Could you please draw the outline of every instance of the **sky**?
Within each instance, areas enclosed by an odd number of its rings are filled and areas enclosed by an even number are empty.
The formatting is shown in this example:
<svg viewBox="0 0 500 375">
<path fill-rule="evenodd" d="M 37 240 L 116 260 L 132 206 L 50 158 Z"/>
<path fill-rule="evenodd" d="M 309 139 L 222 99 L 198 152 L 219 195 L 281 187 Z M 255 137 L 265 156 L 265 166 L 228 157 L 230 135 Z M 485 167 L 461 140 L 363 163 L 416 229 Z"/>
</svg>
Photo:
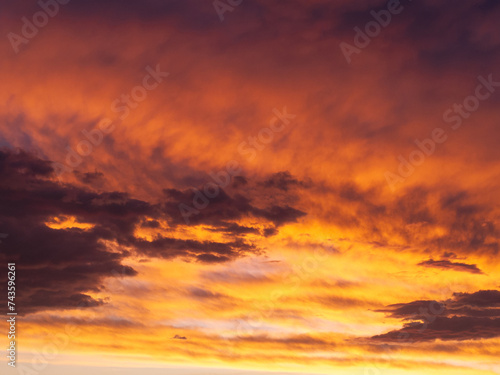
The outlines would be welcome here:
<svg viewBox="0 0 500 375">
<path fill-rule="evenodd" d="M 0 17 L 0 179 L 1 347 L 8 350 L 8 263 L 15 263 L 16 367 L 2 354 L 1 374 L 174 374 L 283 375 L 287 374 L 392 375 L 500 375 L 500 194 L 499 106 L 500 102 L 500 3 L 493 0 L 434 1 L 324 0 L 162 0 L 24 0 L 3 2 Z"/>
</svg>

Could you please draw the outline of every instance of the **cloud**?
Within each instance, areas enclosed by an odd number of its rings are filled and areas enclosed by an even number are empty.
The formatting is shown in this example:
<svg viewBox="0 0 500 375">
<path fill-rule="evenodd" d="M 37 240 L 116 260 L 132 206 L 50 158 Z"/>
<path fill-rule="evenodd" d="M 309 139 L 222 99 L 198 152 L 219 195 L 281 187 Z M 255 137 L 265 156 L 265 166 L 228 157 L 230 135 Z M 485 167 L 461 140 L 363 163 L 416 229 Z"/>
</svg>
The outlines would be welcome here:
<svg viewBox="0 0 500 375">
<path fill-rule="evenodd" d="M 309 347 L 320 347 L 324 349 L 332 349 L 336 347 L 336 343 L 323 338 L 315 337 L 311 335 L 304 334 L 300 335 L 294 335 L 282 338 L 269 336 L 270 335 L 254 335 L 240 336 L 229 339 L 230 342 L 241 343 L 255 343 L 264 345 L 269 344 L 280 344 L 289 347 L 295 347 L 304 349 Z"/>
<path fill-rule="evenodd" d="M 85 184 L 90 185 L 95 185 L 102 186 L 102 181 L 104 177 L 104 174 L 100 172 L 87 172 L 83 173 L 77 170 L 73 172 L 79 181 Z"/>
<path fill-rule="evenodd" d="M 500 297 L 500 291 L 494 290 L 481 290 L 474 293 L 454 293 L 452 298 L 446 301 L 439 302 L 435 301 L 415 301 L 408 303 L 390 305 L 385 309 L 376 311 L 385 312 L 388 316 L 410 322 L 405 324 L 402 329 L 371 337 L 372 340 L 404 343 L 405 342 L 444 340 L 476 340 L 484 338 L 500 337 Z"/>
<path fill-rule="evenodd" d="M 375 305 L 379 305 L 378 302 L 370 301 L 365 299 L 335 295 L 329 296 L 322 296 L 310 299 L 310 300 L 318 303 L 324 306 L 328 306 L 337 310 L 355 310 L 368 307 Z"/>
<path fill-rule="evenodd" d="M 173 337 L 172 338 L 172 339 L 181 340 L 187 340 L 187 337 L 178 335 L 177 334 Z"/>
<path fill-rule="evenodd" d="M 468 340 L 476 340 L 496 337 L 500 336 L 500 318 L 494 319 L 490 318 L 468 317 L 462 317 L 454 316 L 449 318 L 437 317 L 430 323 L 420 323 L 416 322 L 406 324 L 403 329 L 372 337 L 373 340 L 388 341 L 404 343 L 409 342 L 443 340 L 455 340 L 459 341 Z"/>
<path fill-rule="evenodd" d="M 33 315 L 23 318 L 24 321 L 28 323 L 34 323 L 46 326 L 61 326 L 65 325 L 80 326 L 104 327 L 117 329 L 136 328 L 141 328 L 145 325 L 138 321 L 134 321 L 118 316 L 109 316 L 103 317 L 83 318 L 64 316 L 58 316 L 45 313 L 38 313 L 40 314 Z"/>
<path fill-rule="evenodd" d="M 467 272 L 475 274 L 484 274 L 476 265 L 472 264 L 468 264 L 456 262 L 452 262 L 447 260 L 436 260 L 430 259 L 425 261 L 418 263 L 418 265 L 429 267 L 445 269 L 450 269 L 458 271 Z"/>
<path fill-rule="evenodd" d="M 293 221 L 306 214 L 289 206 L 272 205 L 266 209 L 252 206 L 251 199 L 239 195 L 233 198 L 224 193 L 202 217 L 200 223 L 212 225 L 211 231 L 221 231 L 227 235 L 227 241 L 201 240 L 178 238 L 160 225 L 160 221 L 172 223 L 164 210 L 165 206 L 131 198 L 128 194 L 120 192 L 94 192 L 82 187 L 56 182 L 51 163 L 24 151 L 2 150 L 0 154 L 0 172 L 3 178 L 0 182 L 0 223 L 2 230 L 10 234 L 5 238 L 0 257 L 4 260 L 17 263 L 20 275 L 17 281 L 19 285 L 20 312 L 25 314 L 41 310 L 70 309 L 96 307 L 105 304 L 105 300 L 92 298 L 90 293 L 103 291 L 103 280 L 108 277 L 129 277 L 137 275 L 137 271 L 122 262 L 132 254 L 153 258 L 194 260 L 206 264 L 220 263 L 262 252 L 245 235 L 261 236 L 260 229 L 238 224 L 237 220 L 246 216 L 254 217 L 267 225 L 280 226 Z M 136 228 L 146 228 L 157 232 L 149 241 L 135 236 Z M 90 183 L 103 174 L 76 174 L 84 179 L 90 178 Z M 176 191 L 169 195 L 185 197 L 184 193 Z M 175 222 L 176 226 L 185 226 L 184 222 Z"/>
<path fill-rule="evenodd" d="M 287 300 L 287 307 L 297 302 L 305 319 L 318 316 L 336 322 L 363 322 L 348 333 L 378 331 L 384 317 L 354 300 L 372 296 L 385 304 L 402 301 L 395 296 L 408 296 L 401 306 L 385 308 L 404 324 L 421 324 L 436 337 L 453 335 L 442 327 L 464 327 L 459 335 L 466 337 L 474 324 L 494 330 L 487 319 L 499 319 L 493 291 L 472 293 L 431 304 L 446 303 L 446 310 L 431 323 L 420 310 L 432 302 L 421 294 L 455 277 L 467 292 L 494 286 L 499 249 L 498 202 L 500 148 L 497 119 L 500 96 L 498 90 L 454 133 L 443 120 L 442 112 L 475 92 L 477 75 L 497 75 L 500 59 L 499 2 L 494 0 L 466 0 L 454 3 L 433 0 L 401 1 L 405 9 L 348 64 L 338 47 L 340 42 L 353 43 L 354 27 L 363 28 L 373 17 L 370 11 L 385 8 L 388 1 L 294 0 L 286 3 L 264 0 L 248 1 L 226 14 L 222 25 L 211 1 L 177 0 L 72 0 L 16 55 L 5 38 L 0 47 L 4 86 L 10 89 L 0 92 L 0 144 L 31 150 L 39 155 L 5 153 L 0 184 L 0 231 L 10 235 L 2 240 L 1 261 L 16 260 L 19 268 L 19 298 L 25 312 L 88 306 L 103 312 L 115 308 L 123 294 L 107 301 L 105 288 L 112 277 L 157 277 L 135 273 L 153 265 L 175 269 L 167 275 L 188 302 L 227 308 L 217 319 L 227 319 L 237 308 L 209 295 L 222 290 L 251 300 L 282 286 L 279 267 L 298 266 L 297 253 L 307 258 L 316 247 L 336 244 L 311 279 L 322 279 L 341 296 L 326 290 L 324 304 L 307 309 L 308 295 L 318 295 L 306 282 L 300 289 L 302 300 Z M 110 105 L 141 83 L 145 67 L 158 64 L 172 75 L 135 108 L 83 161 L 80 171 L 66 174 L 56 183 L 46 159 L 64 162 L 68 146 L 74 148 L 103 117 L 117 118 Z M 166 341 L 187 351 L 170 353 L 162 344 L 155 346 L 161 360 L 176 360 L 184 355 L 201 360 L 203 350 L 228 361 L 247 360 L 257 347 L 272 363 L 306 361 L 314 373 L 320 342 L 306 353 L 267 350 L 257 343 L 248 351 L 222 353 L 215 341 L 199 342 L 195 332 L 183 332 L 194 345 L 189 349 L 175 341 Z M 394 193 L 388 191 L 383 171 L 397 169 L 399 154 L 407 159 L 417 140 L 424 140 L 435 127 L 444 127 L 450 140 L 438 147 Z M 230 160 L 238 160 L 246 176 L 238 176 L 187 225 L 179 214 L 179 203 L 192 205 L 193 187 L 201 187 Z M 247 160 L 237 147 L 269 125 L 273 108 L 285 106 L 298 118 L 264 146 L 257 142 L 255 159 Z M 20 34 L 24 15 L 29 19 L 40 7 L 34 2 L 17 1 L 3 6 L 3 28 Z M 153 313 L 185 314 L 182 299 L 170 298 L 148 306 Z M 201 279 L 197 298 L 174 278 L 183 266 L 190 270 L 186 277 Z M 238 263 L 268 251 L 283 262 L 250 267 Z M 408 354 L 398 364 L 423 370 L 418 359 Z M 348 364 L 359 365 L 361 353 L 339 353 Z M 470 355 L 470 363 L 484 360 L 476 355 L 496 353 L 483 348 Z M 417 274 L 423 285 L 408 285 L 407 279 Z M 336 274 L 360 284 L 337 283 Z M 127 267 L 130 257 L 149 262 Z M 127 303 L 143 304 L 135 294 L 127 297 Z M 297 238 L 300 232 L 311 233 L 308 243 Z M 301 244 L 287 243 L 287 235 Z M 159 339 L 175 336 L 171 330 Z M 458 363 L 443 357 L 442 363 Z"/>
<path fill-rule="evenodd" d="M 494 290 L 483 290 L 473 293 L 454 293 L 453 297 L 457 304 L 461 304 L 470 306 L 483 307 L 500 307 L 500 291 Z"/>
<path fill-rule="evenodd" d="M 214 263 L 225 262 L 235 257 L 244 256 L 244 253 L 257 252 L 256 247 L 253 245 L 240 240 L 232 242 L 224 242 L 187 240 L 168 237 L 158 237 L 150 241 L 135 238 L 130 241 L 136 248 L 138 253 L 151 257 L 155 257 L 167 259 L 183 256 L 189 257 L 194 256 L 200 261 L 208 263 Z"/>
<path fill-rule="evenodd" d="M 128 198 L 125 194 L 115 193 L 97 194 L 68 185 L 59 184 L 52 181 L 53 171 L 50 163 L 25 152 L 0 151 L 0 172 L 3 176 L 0 186 L 0 223 L 10 234 L 5 243 L 0 258 L 16 263 L 19 274 L 17 280 L 20 305 L 19 312 L 25 314 L 38 310 L 94 307 L 104 304 L 103 300 L 97 300 L 89 296 L 87 292 L 100 290 L 102 279 L 116 274 L 122 276 L 133 276 L 137 274 L 135 270 L 120 263 L 129 253 L 123 248 L 118 251 L 109 251 L 103 241 L 116 240 L 131 235 L 136 221 L 143 215 L 155 215 L 154 207 L 144 202 Z M 45 224 L 53 218 L 61 216 L 76 217 L 80 222 L 90 224 L 88 230 L 74 227 L 54 229 Z"/>
<path fill-rule="evenodd" d="M 233 222 L 246 218 L 255 218 L 277 228 L 286 224 L 295 223 L 307 213 L 289 205 L 296 200 L 297 193 L 288 192 L 288 187 L 283 195 L 271 195 L 270 190 L 276 188 L 283 190 L 284 186 L 289 186 L 291 177 L 285 172 L 281 176 L 288 176 L 284 183 L 281 179 L 279 187 L 274 182 L 270 184 L 269 181 L 276 181 L 274 176 L 262 182 L 257 180 L 251 184 L 246 178 L 243 185 L 238 182 L 237 187 L 231 186 L 225 189 L 220 188 L 219 193 L 213 198 L 204 197 L 207 202 L 206 207 L 199 210 L 196 214 L 189 216 L 189 223 L 193 225 L 209 224 L 217 230 L 235 234 L 250 233 L 256 233 L 258 229 L 250 227 L 243 227 Z M 172 189 L 164 189 L 165 201 L 163 205 L 164 212 L 169 215 L 174 225 L 185 225 L 185 220 L 179 208 L 181 204 L 193 208 L 198 201 L 203 187 L 193 188 L 184 190 Z M 270 235 L 277 232 L 270 226 L 263 234 Z"/>
<path fill-rule="evenodd" d="M 307 186 L 307 184 L 296 179 L 292 177 L 292 175 L 287 170 L 283 172 L 279 172 L 272 175 L 269 178 L 262 182 L 262 185 L 268 188 L 274 188 L 282 190 L 287 191 L 293 187 L 298 186 Z"/>
<path fill-rule="evenodd" d="M 195 298 L 204 299 L 215 299 L 224 298 L 227 297 L 219 293 L 212 292 L 212 291 L 201 288 L 194 287 L 189 290 L 190 295 Z"/>
<path fill-rule="evenodd" d="M 411 250 L 429 255 L 442 256 L 443 252 L 450 257 L 465 259 L 472 254 L 483 254 L 493 259 L 499 251 L 500 237 L 495 210 L 485 202 L 481 202 L 480 195 L 451 188 L 439 188 L 421 186 L 409 188 L 388 198 L 378 187 L 362 188 L 355 183 L 335 185 L 326 193 L 331 204 L 322 212 L 322 217 L 341 229 L 355 231 L 358 239 L 377 244 L 384 248 L 391 246 L 410 246 Z M 432 259 L 424 261 L 420 265 L 452 269 L 476 273 L 482 272 L 479 266 L 462 262 L 453 262 L 448 259 L 438 260 Z"/>
</svg>

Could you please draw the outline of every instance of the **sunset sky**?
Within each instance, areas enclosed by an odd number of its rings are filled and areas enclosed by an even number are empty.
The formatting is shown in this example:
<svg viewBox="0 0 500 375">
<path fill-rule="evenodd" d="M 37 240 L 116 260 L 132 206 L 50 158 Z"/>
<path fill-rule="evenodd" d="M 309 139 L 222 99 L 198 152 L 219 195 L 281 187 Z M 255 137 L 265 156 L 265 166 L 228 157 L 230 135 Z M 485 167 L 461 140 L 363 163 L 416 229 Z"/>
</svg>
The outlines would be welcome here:
<svg viewBox="0 0 500 375">
<path fill-rule="evenodd" d="M 231 375 L 337 374 L 342 375 L 500 375 L 500 23 L 500 2 L 493 0 L 388 0 L 215 0 L 23 0 L 2 2 L 0 16 L 0 231 L 2 374 Z M 17 368 L 7 366 L 7 263 L 16 263 Z"/>
</svg>

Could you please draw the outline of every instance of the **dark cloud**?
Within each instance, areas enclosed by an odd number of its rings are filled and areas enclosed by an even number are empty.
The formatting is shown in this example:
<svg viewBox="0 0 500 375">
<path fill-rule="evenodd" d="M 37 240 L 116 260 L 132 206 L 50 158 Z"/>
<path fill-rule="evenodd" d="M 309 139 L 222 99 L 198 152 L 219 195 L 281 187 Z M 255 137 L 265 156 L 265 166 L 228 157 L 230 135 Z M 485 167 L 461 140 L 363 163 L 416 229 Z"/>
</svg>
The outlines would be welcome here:
<svg viewBox="0 0 500 375">
<path fill-rule="evenodd" d="M 82 23 L 82 19 L 106 19 L 109 24 L 115 27 L 125 23 L 136 22 L 179 22 L 185 28 L 201 31 L 207 30 L 220 25 L 220 21 L 211 2 L 204 3 L 200 3 L 193 0 L 172 0 L 168 2 L 153 0 L 146 0 L 139 2 L 132 0 L 110 0 L 103 2 L 92 0 L 73 0 L 66 5 L 62 5 L 61 16 L 72 21 L 77 20 Z M 9 7 L 9 11 L 20 17 L 24 14 L 32 14 L 40 9 L 34 4 L 26 3 L 24 4 L 16 4 Z M 60 23 L 65 20 L 59 20 Z"/>
<path fill-rule="evenodd" d="M 289 206 L 272 206 L 265 209 L 259 209 L 255 208 L 252 212 L 255 216 L 265 218 L 273 223 L 278 227 L 287 223 L 297 222 L 298 219 L 306 215 L 306 213 Z"/>
<path fill-rule="evenodd" d="M 271 206 L 267 208 L 259 208 L 252 205 L 251 200 L 240 194 L 231 197 L 223 191 L 200 216 L 198 223 L 225 234 L 229 239 L 225 242 L 186 240 L 169 236 L 169 230 L 162 230 L 160 220 L 179 226 L 186 223 L 172 220 L 172 215 L 166 216 L 170 205 L 153 204 L 132 198 L 127 194 L 119 192 L 95 192 L 68 184 L 56 182 L 52 164 L 24 151 L 2 150 L 0 154 L 0 229 L 9 236 L 2 239 L 2 251 L 0 257 L 3 261 L 16 262 L 19 275 L 17 279 L 18 286 L 19 312 L 24 314 L 40 310 L 97 307 L 107 301 L 93 299 L 89 293 L 102 291 L 104 277 L 129 277 L 138 274 L 133 268 L 123 265 L 122 261 L 133 253 L 151 258 L 194 260 L 203 263 L 221 263 L 252 254 L 258 254 L 262 251 L 246 239 L 246 235 L 260 235 L 260 229 L 239 225 L 236 221 L 241 218 L 251 216 L 275 227 L 297 220 L 305 213 L 288 206 Z M 134 236 L 137 227 L 149 228 L 161 232 L 149 241 Z M 176 190 L 169 190 L 166 195 L 172 199 L 183 199 L 190 196 Z M 81 180 L 102 179 L 101 174 L 77 173 Z M 113 249 L 107 246 L 110 242 L 114 244 Z M 5 283 L 0 288 L 5 289 Z"/>
<path fill-rule="evenodd" d="M 457 304 L 462 304 L 470 306 L 485 307 L 500 307 L 500 291 L 494 290 L 484 290 L 474 293 L 454 293 L 453 296 Z"/>
<path fill-rule="evenodd" d="M 109 252 L 103 241 L 117 241 L 132 235 L 137 219 L 144 215 L 156 216 L 154 207 L 144 202 L 132 199 L 121 193 L 97 194 L 68 185 L 63 185 L 52 181 L 53 171 L 50 163 L 22 151 L 14 152 L 5 150 L 0 152 L 0 171 L 3 177 L 0 183 L 0 225 L 10 234 L 1 250 L 0 258 L 6 261 L 15 262 L 18 273 L 16 280 L 20 313 L 24 314 L 39 310 L 93 307 L 103 304 L 104 300 L 96 300 L 85 293 L 100 291 L 103 278 L 117 275 L 122 277 L 136 275 L 136 270 L 121 264 L 122 259 L 129 255 L 128 251 L 122 248 L 117 251 Z M 91 225 L 88 229 L 73 228 L 53 229 L 45 224 L 55 218 L 76 217 L 79 222 Z"/>
<path fill-rule="evenodd" d="M 383 43 L 376 39 L 378 52 L 387 57 L 401 56 L 400 48 L 408 43 L 412 44 L 415 52 L 415 68 L 430 74 L 447 71 L 464 71 L 468 70 L 479 71 L 484 65 L 484 61 L 495 60 L 499 57 L 498 50 L 500 39 L 496 36 L 497 30 L 495 20 L 500 13 L 500 7 L 489 0 L 468 0 L 460 2 L 450 11 L 448 3 L 429 0 L 416 2 L 407 0 L 400 0 L 404 10 L 399 14 L 393 15 L 390 23 L 378 38 L 391 43 Z M 326 3 L 317 6 L 323 14 L 328 15 L 333 21 L 329 35 L 342 37 L 345 41 L 352 43 L 354 33 L 353 28 L 357 26 L 363 28 L 372 18 L 370 11 L 376 11 L 386 8 L 387 1 L 382 1 L 377 4 L 370 2 L 362 2 L 349 4 L 344 2 Z"/>
<path fill-rule="evenodd" d="M 100 172 L 87 172 L 83 173 L 77 170 L 73 172 L 77 179 L 81 182 L 88 185 L 102 185 L 104 178 L 104 174 Z"/>
<path fill-rule="evenodd" d="M 221 242 L 205 241 L 187 240 L 168 237 L 159 237 L 150 241 L 139 239 L 133 239 L 131 241 L 139 253 L 151 257 L 157 257 L 167 259 L 179 257 L 189 257 L 193 256 L 200 261 L 208 263 L 218 263 L 227 261 L 234 258 L 242 256 L 246 253 L 253 252 L 257 252 L 256 247 L 241 240 L 225 243 Z"/>
<path fill-rule="evenodd" d="M 283 172 L 279 172 L 273 175 L 269 178 L 261 183 L 264 186 L 268 188 L 274 188 L 282 190 L 287 191 L 293 187 L 298 186 L 305 186 L 306 184 L 292 177 L 292 175 L 287 171 Z"/>
<path fill-rule="evenodd" d="M 203 186 L 182 191 L 177 189 L 164 189 L 166 200 L 163 205 L 164 212 L 169 216 L 174 225 L 186 225 L 186 216 L 190 225 L 209 225 L 218 230 L 234 234 L 251 233 L 257 233 L 257 229 L 235 225 L 234 221 L 249 217 L 266 221 L 276 227 L 295 222 L 307 213 L 290 206 L 290 202 L 295 200 L 290 196 L 273 196 L 269 190 L 276 187 L 280 189 L 290 184 L 289 179 L 294 180 L 287 173 L 283 173 L 276 183 L 275 176 L 262 182 L 258 181 L 250 186 L 249 182 L 245 178 L 245 190 L 238 189 L 241 185 L 236 188 L 228 187 L 227 191 L 221 188 L 216 196 L 212 198 L 203 193 Z M 194 214 L 188 211 L 184 216 L 180 209 L 181 205 L 189 210 L 195 210 Z M 266 229 L 265 236 L 276 232 L 272 229 Z M 270 204 L 261 197 L 271 197 Z M 282 182 L 283 177 L 288 182 Z M 271 185 L 269 181 L 274 181 Z"/>
<path fill-rule="evenodd" d="M 6 177 L 14 177 L 17 173 L 20 178 L 25 178 L 30 179 L 38 177 L 49 177 L 53 172 L 52 163 L 35 157 L 28 153 L 22 150 L 17 150 L 17 152 L 13 152 L 6 150 L 0 152 L 0 172 Z"/>
<path fill-rule="evenodd" d="M 176 336 L 172 337 L 172 339 L 181 340 L 187 340 L 187 337 L 178 335 L 174 335 Z"/>
<path fill-rule="evenodd" d="M 415 322 L 406 324 L 403 329 L 372 337 L 375 340 L 406 342 L 427 341 L 432 341 L 437 339 L 444 340 L 455 340 L 459 341 L 466 340 L 476 340 L 486 338 L 492 338 L 500 336 L 500 319 L 472 317 L 462 317 L 454 316 L 449 318 L 437 317 L 432 322 L 428 323 Z"/>
<path fill-rule="evenodd" d="M 266 237 L 270 237 L 275 235 L 279 232 L 278 231 L 275 227 L 268 227 L 263 230 L 263 235 Z"/>
<path fill-rule="evenodd" d="M 193 297 L 197 298 L 198 299 L 217 299 L 225 297 L 225 296 L 219 293 L 212 292 L 212 291 L 200 288 L 199 288 L 194 287 L 189 290 L 189 294 Z"/>
<path fill-rule="evenodd" d="M 410 319 L 417 319 L 422 318 L 425 314 L 429 314 L 432 309 L 432 315 L 438 315 L 443 313 L 444 305 L 438 301 L 428 300 L 421 300 L 408 303 L 398 304 L 394 304 L 389 306 L 385 309 L 375 310 L 381 312 L 385 312 L 391 317 L 395 318 Z"/>
<path fill-rule="evenodd" d="M 260 234 L 259 229 L 251 227 L 243 226 L 240 225 L 236 223 L 227 223 L 221 222 L 221 226 L 217 228 L 211 228 L 210 230 L 214 231 L 215 232 L 220 232 L 235 235 L 256 234 Z"/>
<path fill-rule="evenodd" d="M 458 271 L 468 272 L 476 274 L 484 274 L 476 265 L 472 264 L 468 264 L 456 262 L 452 262 L 448 260 L 436 260 L 430 259 L 425 261 L 418 263 L 418 265 L 429 267 L 445 269 L 450 269 Z"/>
<path fill-rule="evenodd" d="M 223 263 L 228 261 L 232 258 L 230 258 L 226 256 L 219 256 L 211 254 L 200 254 L 195 257 L 201 262 L 210 264 L 211 263 Z"/>
<path fill-rule="evenodd" d="M 248 184 L 248 180 L 245 177 L 241 176 L 234 176 L 232 180 L 232 187 L 236 189 L 241 186 L 247 185 Z"/>
<path fill-rule="evenodd" d="M 393 331 L 372 337 L 373 340 L 404 343 L 405 342 L 443 340 L 474 340 L 484 338 L 491 338 L 500 336 L 500 301 L 500 291 L 494 290 L 483 290 L 473 293 L 454 293 L 452 298 L 446 301 L 439 302 L 435 301 L 415 301 L 408 303 L 391 305 L 385 309 L 376 311 L 384 312 L 391 317 L 409 321 L 402 329 Z"/>
</svg>

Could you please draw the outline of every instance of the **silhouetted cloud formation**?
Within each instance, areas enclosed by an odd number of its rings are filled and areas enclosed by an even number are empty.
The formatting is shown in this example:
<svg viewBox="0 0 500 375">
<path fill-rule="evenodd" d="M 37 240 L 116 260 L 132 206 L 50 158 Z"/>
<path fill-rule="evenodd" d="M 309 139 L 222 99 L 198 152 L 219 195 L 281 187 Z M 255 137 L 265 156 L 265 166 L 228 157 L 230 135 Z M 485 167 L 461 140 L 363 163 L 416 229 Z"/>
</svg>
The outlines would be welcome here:
<svg viewBox="0 0 500 375">
<path fill-rule="evenodd" d="M 420 262 L 418 265 L 429 267 L 445 269 L 452 269 L 452 270 L 468 272 L 477 274 L 481 274 L 483 273 L 476 265 L 457 262 L 452 262 L 448 260 L 436 260 L 431 259 L 424 261 Z"/>
<path fill-rule="evenodd" d="M 404 328 L 372 337 L 373 340 L 401 343 L 407 342 L 440 340 L 475 340 L 483 338 L 491 338 L 500 336 L 500 290 L 482 290 L 474 293 L 454 293 L 452 298 L 446 301 L 416 301 L 408 303 L 390 305 L 385 309 L 377 311 L 384 312 L 389 316 L 411 322 L 405 324 Z"/>
<path fill-rule="evenodd" d="M 170 259 L 176 258 L 193 259 L 202 263 L 220 263 L 261 251 L 245 238 L 245 234 L 261 235 L 259 229 L 240 225 L 233 221 L 249 215 L 276 227 L 295 220 L 306 214 L 289 206 L 272 205 L 267 208 L 259 208 L 252 205 L 251 200 L 240 195 L 232 199 L 222 191 L 221 197 L 200 218 L 199 223 L 214 225 L 212 230 L 222 230 L 229 238 L 227 242 L 204 241 L 177 238 L 167 231 L 150 240 L 135 237 L 135 230 L 139 227 L 159 230 L 159 219 L 175 225 L 187 225 L 181 221 L 170 221 L 178 211 L 168 216 L 169 204 L 153 204 L 132 198 L 127 194 L 119 192 L 97 192 L 55 181 L 52 164 L 24 151 L 2 150 L 0 154 L 0 222 L 2 230 L 10 234 L 5 239 L 1 259 L 17 262 L 20 273 L 18 278 L 21 313 L 52 309 L 68 309 L 99 306 L 106 301 L 93 299 L 88 293 L 101 291 L 103 279 L 107 277 L 126 277 L 138 274 L 133 268 L 123 265 L 122 261 L 133 252 L 148 257 Z M 88 184 L 103 177 L 101 173 L 77 174 L 80 180 Z M 186 193 L 170 190 L 170 197 L 190 197 Z M 263 235 L 268 235 L 269 227 Z"/>
</svg>

